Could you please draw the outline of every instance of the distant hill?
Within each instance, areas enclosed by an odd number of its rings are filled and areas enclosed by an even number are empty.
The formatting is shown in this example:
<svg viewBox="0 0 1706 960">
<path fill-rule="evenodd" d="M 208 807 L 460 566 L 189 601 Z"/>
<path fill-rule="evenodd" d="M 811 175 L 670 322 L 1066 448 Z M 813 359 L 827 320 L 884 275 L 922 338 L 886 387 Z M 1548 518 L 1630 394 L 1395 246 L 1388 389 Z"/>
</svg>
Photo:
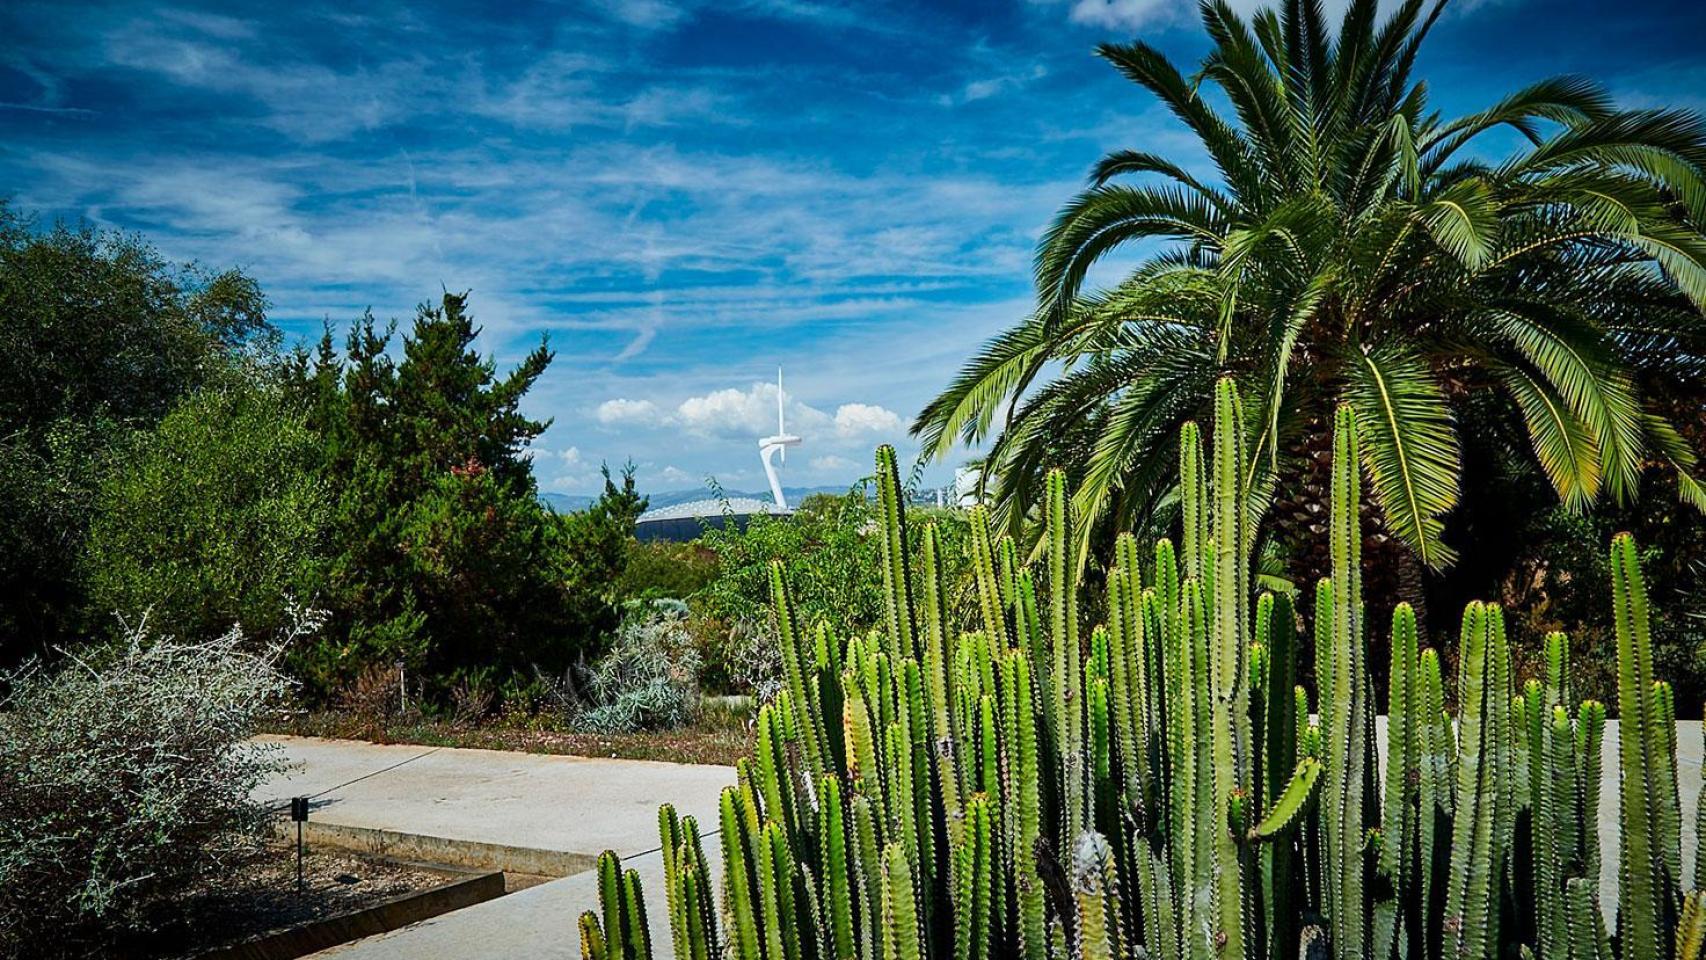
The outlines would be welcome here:
<svg viewBox="0 0 1706 960">
<path fill-rule="evenodd" d="M 569 495 L 558 493 L 541 493 L 538 498 L 543 503 L 560 513 L 576 512 L 589 506 L 595 501 L 596 497 L 581 495 Z"/>
<path fill-rule="evenodd" d="M 649 508 L 659 508 L 712 497 L 710 490 L 704 487 L 649 493 Z M 575 512 L 586 508 L 596 501 L 596 497 L 583 495 L 569 495 L 558 493 L 541 493 L 539 500 L 559 512 Z M 839 495 L 846 493 L 850 485 L 828 485 L 811 487 L 784 487 L 783 492 L 790 505 L 796 505 L 807 496 L 820 493 Z M 772 498 L 768 490 L 755 492 L 749 491 L 725 490 L 724 494 L 730 499 L 744 497 L 767 501 Z"/>
</svg>

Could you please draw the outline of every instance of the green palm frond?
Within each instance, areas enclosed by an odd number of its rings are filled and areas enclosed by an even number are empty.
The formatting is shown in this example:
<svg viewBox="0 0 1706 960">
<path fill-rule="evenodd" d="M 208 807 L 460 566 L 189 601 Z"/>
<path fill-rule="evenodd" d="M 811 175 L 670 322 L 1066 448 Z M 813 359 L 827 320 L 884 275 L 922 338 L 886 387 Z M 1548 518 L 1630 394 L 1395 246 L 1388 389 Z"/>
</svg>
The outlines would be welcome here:
<svg viewBox="0 0 1706 960">
<path fill-rule="evenodd" d="M 1647 433 L 1654 439 L 1656 448 L 1674 472 L 1678 485 L 1679 497 L 1702 513 L 1706 513 L 1706 486 L 1693 473 L 1699 458 L 1693 449 L 1666 418 L 1649 412 L 1643 419 Z"/>
<path fill-rule="evenodd" d="M 1414 549 L 1425 565 L 1436 570 L 1452 563 L 1456 554 L 1442 542 L 1443 516 L 1457 503 L 1460 452 L 1450 411 L 1427 364 L 1420 356 L 1398 344 L 1382 344 L 1369 348 L 1357 347 L 1346 371 L 1349 377 L 1346 395 L 1355 411 L 1362 456 L 1378 501 L 1392 530 Z"/>
<path fill-rule="evenodd" d="M 1537 460 L 1565 506 L 1571 509 L 1584 509 L 1598 495 L 1601 479 L 1600 453 L 1592 432 L 1549 384 L 1532 376 L 1518 365 L 1501 365 L 1497 369 L 1502 383 L 1511 394 L 1522 414 Z"/>
<path fill-rule="evenodd" d="M 1266 403 L 1267 413 L 1267 427 L 1253 447 L 1252 461 L 1262 461 L 1265 446 L 1270 467 L 1277 470 L 1280 435 L 1280 418 L 1284 403 L 1285 387 L 1290 371 L 1294 348 L 1304 329 L 1315 317 L 1322 303 L 1332 290 L 1336 275 L 1330 267 L 1313 277 L 1288 310 L 1275 316 L 1275 329 L 1270 332 L 1269 337 L 1274 346 Z"/>
<path fill-rule="evenodd" d="M 1512 127 L 1537 146 L 1544 141 L 1535 120 L 1543 120 L 1566 126 L 1577 126 L 1607 117 L 1613 110 L 1613 105 L 1603 86 L 1587 77 L 1564 76 L 1545 79 L 1516 92 L 1485 110 L 1446 123 L 1423 139 L 1424 169 L 1431 174 L 1441 168 L 1465 145 L 1488 131 L 1501 127 Z"/>
<path fill-rule="evenodd" d="M 1078 522 L 1075 556 L 1080 569 L 1089 557 L 1094 526 L 1110 506 L 1110 501 L 1135 463 L 1153 455 L 1156 448 L 1167 445 L 1177 433 L 1179 425 L 1195 404 L 1179 404 L 1179 398 L 1198 396 L 1212 384 L 1211 365 L 1178 357 L 1162 369 L 1150 368 L 1145 377 L 1130 386 L 1112 401 L 1072 498 Z"/>
<path fill-rule="evenodd" d="M 1150 173 L 1162 175 L 1198 193 L 1224 215 L 1229 215 L 1233 209 L 1231 200 L 1220 190 L 1205 185 L 1183 167 L 1155 154 L 1130 150 L 1116 150 L 1103 157 L 1092 169 L 1089 179 L 1092 186 L 1103 186 L 1120 177 Z"/>
<path fill-rule="evenodd" d="M 1142 41 L 1129 44 L 1102 44 L 1096 52 L 1129 79 L 1148 90 L 1197 136 L 1215 163 L 1222 178 L 1233 191 L 1247 198 L 1260 190 L 1260 183 L 1248 146 L 1233 127 L 1209 107 L 1183 75 L 1159 50 Z"/>
<path fill-rule="evenodd" d="M 1056 341 L 1040 318 L 1034 319 L 1004 332 L 988 342 L 966 365 L 945 390 L 918 415 L 911 429 L 920 438 L 925 455 L 940 456 L 947 453 L 956 439 L 973 446 L 985 438 L 996 415 L 1004 403 L 1049 355 L 1049 348 Z"/>
<path fill-rule="evenodd" d="M 1478 180 L 1464 180 L 1452 184 L 1418 211 L 1421 223 L 1433 239 L 1467 269 L 1476 270 L 1489 261 L 1498 242 L 1500 224 L 1497 207 L 1488 184 Z"/>
<path fill-rule="evenodd" d="M 1064 209 L 1044 235 L 1036 260 L 1035 276 L 1038 289 L 1043 292 L 1041 313 L 1062 318 L 1078 295 L 1085 273 L 1096 260 L 1121 245 L 1145 238 L 1170 239 L 1219 244 L 1226 225 L 1216 209 L 1199 195 L 1177 188 L 1106 185 L 1086 190 Z"/>
<path fill-rule="evenodd" d="M 1600 454 L 1605 488 L 1620 500 L 1631 495 L 1638 481 L 1643 445 L 1639 403 L 1629 374 L 1613 364 L 1603 345 L 1581 331 L 1571 329 L 1565 316 L 1551 311 L 1531 316 L 1532 306 L 1506 303 L 1490 316 L 1496 334 L 1517 350 L 1566 402 L 1572 412 L 1590 431 Z"/>
<path fill-rule="evenodd" d="M 1202 5 L 1203 22 L 1216 46 L 1203 60 L 1200 76 L 1216 83 L 1232 103 L 1254 154 L 1266 178 L 1289 189 L 1296 186 L 1295 152 L 1304 127 L 1285 99 L 1280 78 L 1270 68 L 1249 28 L 1223 0 L 1205 0 Z"/>
<path fill-rule="evenodd" d="M 1647 223 L 1639 235 L 1627 239 L 1629 243 L 1648 255 L 1665 273 L 1696 305 L 1706 310 L 1706 237 L 1683 224 L 1661 223 Z"/>
</svg>

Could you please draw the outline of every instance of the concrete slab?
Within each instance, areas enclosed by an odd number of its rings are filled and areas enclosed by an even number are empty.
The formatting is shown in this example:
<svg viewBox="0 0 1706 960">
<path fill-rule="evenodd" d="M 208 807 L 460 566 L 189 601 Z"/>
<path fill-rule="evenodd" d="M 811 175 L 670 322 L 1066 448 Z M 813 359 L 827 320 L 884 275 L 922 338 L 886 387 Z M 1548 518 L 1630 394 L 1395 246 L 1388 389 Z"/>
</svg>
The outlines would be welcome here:
<svg viewBox="0 0 1706 960">
<path fill-rule="evenodd" d="M 1619 754 L 1618 746 L 1619 724 L 1613 720 L 1607 722 L 1602 745 L 1602 770 L 1598 824 L 1601 855 L 1600 893 L 1602 910 L 1609 916 L 1615 914 L 1617 901 L 1617 873 L 1621 836 Z M 1679 785 L 1684 886 L 1694 876 L 1696 817 L 1699 796 L 1704 783 L 1702 769 L 1702 721 L 1677 721 L 1677 777 Z"/>
<path fill-rule="evenodd" d="M 350 827 L 389 830 L 424 836 L 593 855 L 610 848 L 625 856 L 657 847 L 656 810 L 661 803 L 673 802 L 682 814 L 697 816 L 701 824 L 714 824 L 720 789 L 734 782 L 734 771 L 727 767 L 447 748 L 439 749 L 293 737 L 271 737 L 299 767 L 261 786 L 257 795 L 271 802 L 302 795 L 313 796 L 311 821 Z"/>
<path fill-rule="evenodd" d="M 255 742 L 270 745 L 280 750 L 293 767 L 286 773 L 263 784 L 257 791 L 257 796 L 268 801 L 282 801 L 293 796 L 316 796 L 340 786 L 371 777 L 435 752 L 441 748 L 412 745 L 384 745 L 358 741 L 267 735 L 255 737 Z"/>
<path fill-rule="evenodd" d="M 578 918 L 584 910 L 598 910 L 597 874 L 591 871 L 557 880 L 378 936 L 371 937 L 312 955 L 327 960 L 433 960 L 440 958 L 503 957 L 507 960 L 579 960 Z M 653 956 L 661 960 L 673 958 L 664 892 L 661 854 L 655 851 L 623 860 L 625 866 L 636 870 L 642 878 L 653 941 Z M 706 836 L 707 855 L 717 886 L 721 883 L 721 858 L 715 851 L 715 837 Z"/>
</svg>

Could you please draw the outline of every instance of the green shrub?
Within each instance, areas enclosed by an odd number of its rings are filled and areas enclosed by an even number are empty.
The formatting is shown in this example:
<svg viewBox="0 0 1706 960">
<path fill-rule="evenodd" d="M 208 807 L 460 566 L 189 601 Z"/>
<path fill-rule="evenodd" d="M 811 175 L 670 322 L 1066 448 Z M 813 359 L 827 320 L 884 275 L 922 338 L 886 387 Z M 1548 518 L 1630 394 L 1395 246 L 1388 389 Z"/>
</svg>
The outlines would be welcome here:
<svg viewBox="0 0 1706 960">
<path fill-rule="evenodd" d="M 632 542 L 628 547 L 625 568 L 617 584 L 617 592 L 621 597 L 638 600 L 669 599 L 685 600 L 704 589 L 718 574 L 718 557 L 714 551 L 699 543 L 679 543 L 664 541 Z"/>
<path fill-rule="evenodd" d="M 187 884 L 215 874 L 234 857 L 249 849 L 265 825 L 266 811 L 250 797 L 257 784 L 284 768 L 276 749 L 247 742 L 287 685 L 276 667 L 277 645 L 258 652 L 235 631 L 205 643 L 153 638 L 140 626 L 113 648 L 66 660 L 55 670 L 34 662 L 0 680 L 7 692 L 0 704 L 0 955 L 56 951 L 98 954 L 105 939 L 149 927 L 151 909 Z"/>
<path fill-rule="evenodd" d="M 877 542 L 869 534 L 875 527 L 875 509 L 860 486 L 841 496 L 811 495 L 789 517 L 755 516 L 745 528 L 707 529 L 699 542 L 716 555 L 717 575 L 698 593 L 699 606 L 708 614 L 731 623 L 742 621 L 762 622 L 768 619 L 768 570 L 773 561 L 787 564 L 791 582 L 798 583 L 801 607 L 814 620 L 823 619 L 840 631 L 862 630 L 876 623 L 881 612 L 881 592 L 870 584 L 845 577 L 845 570 L 867 568 L 876 560 Z"/>
<path fill-rule="evenodd" d="M 700 653 L 700 684 L 709 692 L 723 694 L 752 694 L 759 700 L 767 699 L 777 691 L 781 673 L 781 661 L 770 622 L 739 619 L 731 622 L 700 614 L 689 618 L 688 628 Z"/>
<path fill-rule="evenodd" d="M 848 575 L 848 571 L 870 569 L 878 563 L 882 548 L 877 508 L 862 484 L 837 497 L 818 493 L 806 498 L 790 518 L 755 517 L 746 529 L 708 529 L 699 542 L 717 556 L 716 576 L 692 597 L 693 608 L 703 621 L 694 627 L 704 641 L 707 686 L 730 691 L 768 693 L 780 663 L 775 654 L 775 628 L 770 613 L 770 566 L 783 563 L 803 621 L 825 623 L 839 636 L 867 630 L 883 622 L 882 584 Z M 962 511 L 926 509 L 918 512 L 932 518 L 943 546 L 942 559 L 952 624 L 968 624 L 977 611 L 963 549 L 968 530 Z M 918 549 L 918 526 L 909 531 L 909 549 Z"/>
<path fill-rule="evenodd" d="M 892 450 L 878 451 L 881 562 L 864 579 L 882 583 L 883 626 L 845 639 L 799 615 L 783 564 L 772 566 L 772 591 L 787 683 L 758 714 L 755 750 L 719 803 L 723 903 L 718 909 L 698 822 L 659 813 L 668 917 L 675 956 L 745 960 L 1067 958 L 1507 958 L 1697 958 L 1706 929 L 1706 891 L 1706 850 L 1697 851 L 1695 877 L 1683 876 L 1674 694 L 1654 677 L 1648 606 L 1632 537 L 1615 538 L 1609 560 L 1618 661 L 1620 831 L 1615 953 L 1597 900 L 1602 858 L 1596 829 L 1605 707 L 1576 697 L 1564 635 L 1547 638 L 1544 675 L 1517 687 L 1499 606 L 1469 604 L 1457 646 L 1456 722 L 1447 712 L 1439 651 L 1423 648 L 1412 609 L 1400 603 L 1392 619 L 1385 763 L 1377 749 L 1370 639 L 1362 615 L 1359 428 L 1349 406 L 1336 414 L 1328 521 L 1332 576 L 1317 584 L 1312 630 L 1304 635 L 1285 597 L 1256 594 L 1251 561 L 1260 514 L 1261 466 L 1246 455 L 1251 436 L 1231 381 L 1217 386 L 1212 450 L 1191 423 L 1180 439 L 1181 545 L 1161 540 L 1147 557 L 1127 534 L 1107 563 L 1106 622 L 1084 630 L 1066 478 L 1049 473 L 1039 513 L 1046 529 L 1040 568 L 1005 565 L 981 509 L 973 513 L 969 545 L 982 622 L 961 634 L 946 619 L 939 539 L 929 526 L 911 551 Z M 581 917 L 582 954 L 595 960 L 650 957 L 639 878 L 606 852 L 600 863 L 602 913 Z M 1307 656 L 1321 685 L 1314 703 L 1294 680 Z"/>
</svg>

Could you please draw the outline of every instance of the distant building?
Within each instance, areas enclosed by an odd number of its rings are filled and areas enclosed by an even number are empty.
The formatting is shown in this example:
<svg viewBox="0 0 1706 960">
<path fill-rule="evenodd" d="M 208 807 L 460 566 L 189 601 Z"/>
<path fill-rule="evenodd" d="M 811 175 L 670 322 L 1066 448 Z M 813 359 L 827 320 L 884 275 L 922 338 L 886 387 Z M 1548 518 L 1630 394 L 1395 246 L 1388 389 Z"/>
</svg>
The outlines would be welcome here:
<svg viewBox="0 0 1706 960">
<path fill-rule="evenodd" d="M 771 502 L 745 497 L 736 497 L 728 499 L 702 499 L 648 511 L 637 519 L 634 536 L 640 541 L 659 541 L 686 542 L 697 538 L 708 528 L 745 530 L 753 517 L 761 515 L 782 517 L 791 516 L 793 512 Z"/>
</svg>

